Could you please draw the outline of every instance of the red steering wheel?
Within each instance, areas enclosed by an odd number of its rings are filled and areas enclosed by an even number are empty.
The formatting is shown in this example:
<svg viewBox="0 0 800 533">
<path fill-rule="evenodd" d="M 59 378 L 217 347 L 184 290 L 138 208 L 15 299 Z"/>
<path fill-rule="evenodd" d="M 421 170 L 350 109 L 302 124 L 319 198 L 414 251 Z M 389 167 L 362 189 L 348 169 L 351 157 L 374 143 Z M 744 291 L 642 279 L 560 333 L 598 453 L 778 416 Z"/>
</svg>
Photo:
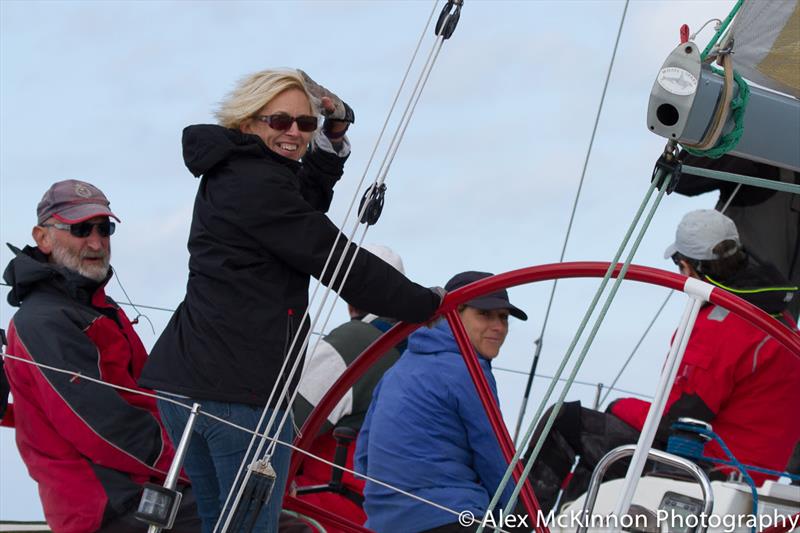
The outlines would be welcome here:
<svg viewBox="0 0 800 533">
<path fill-rule="evenodd" d="M 500 274 L 474 282 L 447 294 L 436 315 L 445 318 L 449 323 L 507 462 L 511 461 L 515 449 L 498 407 L 494 402 L 485 378 L 479 367 L 477 359 L 457 311 L 458 306 L 476 297 L 512 287 L 542 281 L 571 278 L 596 278 L 604 276 L 609 266 L 609 262 L 570 262 L 529 267 Z M 295 441 L 295 446 L 307 450 L 330 412 L 353 385 L 380 357 L 422 325 L 400 322 L 368 347 L 346 370 L 323 397 L 304 424 L 299 437 Z M 717 287 L 705 286 L 704 297 L 710 302 L 726 309 L 741 317 L 772 337 L 800 358 L 800 335 L 785 326 L 763 311 L 734 295 Z M 682 275 L 650 267 L 630 265 L 624 279 L 660 286 L 697 295 L 697 281 Z M 346 531 L 365 533 L 368 529 L 295 497 L 285 495 L 284 506 L 325 522 Z M 519 496 L 529 516 L 537 516 L 539 505 L 527 479 Z M 293 480 L 305 456 L 296 452 L 292 458 L 289 474 L 289 483 Z M 518 482 L 524 468 L 519 462 L 514 469 L 514 480 Z M 536 526 L 537 533 L 549 533 L 547 526 Z M 617 263 L 611 277 L 617 277 L 622 265 Z"/>
</svg>

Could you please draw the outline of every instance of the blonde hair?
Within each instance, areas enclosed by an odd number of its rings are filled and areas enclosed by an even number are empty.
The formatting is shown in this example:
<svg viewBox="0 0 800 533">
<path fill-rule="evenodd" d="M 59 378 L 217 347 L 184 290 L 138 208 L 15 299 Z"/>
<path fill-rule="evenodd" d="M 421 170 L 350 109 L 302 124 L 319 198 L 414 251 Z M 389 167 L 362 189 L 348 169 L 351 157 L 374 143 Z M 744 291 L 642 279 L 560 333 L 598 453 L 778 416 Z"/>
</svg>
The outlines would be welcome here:
<svg viewBox="0 0 800 533">
<path fill-rule="evenodd" d="M 285 69 L 281 70 L 265 70 L 251 74 L 241 79 L 233 90 L 225 97 L 215 115 L 219 124 L 227 128 L 238 129 L 242 122 L 252 117 L 275 97 L 286 90 L 294 88 L 303 91 L 306 95 L 313 113 L 317 114 L 313 101 L 298 72 L 292 69 Z"/>
</svg>

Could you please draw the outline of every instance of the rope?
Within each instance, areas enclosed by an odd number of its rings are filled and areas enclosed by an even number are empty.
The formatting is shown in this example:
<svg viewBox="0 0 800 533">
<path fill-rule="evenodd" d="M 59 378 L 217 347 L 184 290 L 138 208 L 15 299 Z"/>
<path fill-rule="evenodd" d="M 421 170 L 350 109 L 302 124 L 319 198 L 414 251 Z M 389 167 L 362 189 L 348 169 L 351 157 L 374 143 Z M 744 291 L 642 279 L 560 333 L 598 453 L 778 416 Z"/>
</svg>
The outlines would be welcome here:
<svg viewBox="0 0 800 533">
<path fill-rule="evenodd" d="M 585 156 L 578 186 L 574 200 L 564 240 L 558 262 L 563 262 L 574 221 L 575 216 L 596 134 L 616 56 L 621 35 L 629 3 L 630 0 L 626 0 L 620 21 L 600 100 L 594 122 L 589 144 Z M 537 348 L 533 359 L 528 381 L 515 428 L 514 441 L 516 443 L 527 406 L 530 389 L 533 377 L 537 370 L 540 352 L 543 346 L 543 340 L 549 318 L 558 280 L 554 280 L 550 293 L 542 326 L 539 336 L 536 342 Z"/>
<path fill-rule="evenodd" d="M 722 91 L 715 108 L 713 118 L 702 139 L 697 144 L 692 144 L 684 143 L 687 148 L 691 148 L 698 152 L 704 153 L 717 145 L 727 121 L 730 110 L 730 106 L 733 96 L 733 71 L 730 54 L 725 53 L 720 60 L 725 67 L 724 74 L 724 82 Z"/>
<path fill-rule="evenodd" d="M 696 433 L 714 440 L 718 444 L 730 460 L 725 460 L 703 456 L 704 443 L 700 442 L 692 443 L 686 437 L 671 436 L 668 440 L 668 449 L 673 453 L 680 454 L 681 452 L 689 454 L 687 457 L 736 467 L 741 473 L 743 478 L 750 487 L 753 500 L 752 515 L 758 516 L 758 492 L 754 481 L 747 470 L 752 470 L 769 473 L 780 476 L 785 475 L 791 478 L 800 479 L 800 476 L 794 476 L 790 474 L 744 465 L 737 460 L 724 441 L 713 430 L 686 423 L 676 422 L 671 428 Z M 750 530 L 755 533 L 755 525 Z"/>
<path fill-rule="evenodd" d="M 587 353 L 593 339 L 623 279 L 643 237 L 672 177 L 670 173 L 662 179 L 661 170 L 650 184 L 643 200 L 640 205 L 593 298 L 556 373 L 556 379 L 560 378 L 587 324 L 603 293 L 620 258 L 643 214 L 646 207 L 656 188 L 661 185 L 658 195 L 640 230 L 609 294 L 584 348 L 575 364 L 566 384 L 523 471 L 523 475 L 514 490 L 505 511 L 509 513 L 516 501 L 524 481 L 528 476 L 536 458 L 566 396 Z M 552 380 L 536 414 L 502 479 L 488 508 L 494 508 L 502 491 L 510 479 L 513 470 L 519 460 L 523 450 L 527 447 L 531 439 L 535 423 L 541 416 L 545 405 L 554 391 L 556 380 Z"/>
<path fill-rule="evenodd" d="M 331 467 L 372 482 L 416 500 L 459 517 L 460 511 L 456 511 L 438 503 L 421 497 L 403 490 L 403 489 L 345 467 L 337 465 L 333 462 L 298 447 L 293 444 L 282 441 L 265 433 L 261 433 L 206 412 L 199 409 L 198 414 L 235 429 L 268 440 L 273 441 L 292 450 Z M 76 372 L 33 361 L 6 353 L 0 351 L 0 358 L 6 358 L 48 370 L 68 375 L 78 379 L 90 381 L 100 385 L 138 395 L 170 403 L 190 411 L 193 408 L 174 398 L 114 384 Z"/>
<path fill-rule="evenodd" d="M 714 46 L 715 46 L 727 29 L 730 23 L 742 5 L 744 0 L 738 0 L 736 4 L 726 18 L 725 18 L 707 46 L 701 54 L 701 61 L 704 61 Z"/>
<path fill-rule="evenodd" d="M 800 184 L 779 181 L 720 171 L 687 165 L 682 165 L 682 170 L 684 174 L 690 174 L 725 181 L 736 183 L 783 192 L 794 194 L 800 194 Z"/>
<path fill-rule="evenodd" d="M 392 139 L 389 150 L 384 158 L 379 175 L 372 188 L 380 187 L 385 179 L 389 168 L 412 117 L 417 104 L 446 37 L 440 35 L 430 54 L 415 88 L 409 103 L 401 119 L 400 124 Z M 357 248 L 350 261 L 337 291 L 340 292 L 349 276 L 353 265 L 365 238 L 370 225 L 365 225 Z M 331 304 L 321 329 L 325 330 L 332 314 L 334 308 Z M 361 220 L 368 206 L 365 202 L 357 219 Z M 295 389 L 289 401 L 289 405 L 293 404 L 299 391 Z M 358 226 L 356 225 L 350 235 L 348 243 L 352 241 Z M 334 279 L 345 256 L 343 255 L 334 274 Z M 316 350 L 322 339 L 318 339 L 311 352 Z M 288 416 L 288 411 L 281 422 L 281 427 Z M 290 375 L 289 381 L 293 375 L 294 369 Z M 301 352 L 306 346 L 305 342 Z M 338 299 L 338 294 L 334 297 Z M 266 452 L 270 454 L 270 449 Z M 288 388 L 287 384 L 284 390 Z M 299 364 L 299 360 L 295 364 Z"/>
<path fill-rule="evenodd" d="M 372 151 L 370 157 L 353 196 L 340 228 L 345 226 L 349 219 L 358 196 L 358 192 L 361 188 L 371 165 L 401 92 L 404 86 L 428 28 L 435 12 L 436 2 L 434 4 L 431 13 L 421 35 L 405 73 Z M 330 264 L 335 249 L 344 231 L 339 229 L 335 240 L 322 271 L 320 278 L 316 283 L 305 312 L 300 323 L 303 324 L 309 315 L 309 310 L 319 291 L 322 279 Z M 245 467 L 242 463 L 224 505 L 227 506 L 234 488 L 239 481 Z M 293 339 L 287 356 L 291 354 L 299 337 L 299 329 L 297 334 Z M 286 357 L 279 373 L 282 376 L 290 359 Z M 278 381 L 271 392 L 267 406 L 269 406 L 277 389 Z M 335 279 L 344 256 L 342 256 L 331 279 Z M 327 288 L 320 309 L 323 307 L 331 288 Z M 352 233 L 343 247 L 346 251 L 352 238 Z M 295 373 L 298 363 L 299 357 L 292 368 L 291 376 Z M 274 422 L 274 412 L 267 424 L 269 428 Z M 266 411 L 266 407 L 259 421 L 259 427 L 263 422 Z M 263 448 L 263 441 L 258 447 L 256 455 L 260 454 Z M 249 472 L 246 473 L 240 494 L 249 476 Z M 252 439 L 247 452 L 248 456 L 255 441 Z M 310 329 L 312 332 L 319 316 L 319 312 Z M 305 348 L 308 338 L 303 340 L 303 348 Z M 291 377 L 286 381 L 291 384 Z M 285 387 L 281 396 L 285 395 Z M 301 349 L 298 353 L 303 353 Z M 237 495 L 237 500 L 241 496 Z"/>
<path fill-rule="evenodd" d="M 690 153 L 697 156 L 707 157 L 716 159 L 734 149 L 741 137 L 744 125 L 744 114 L 749 96 L 749 87 L 744 80 L 733 68 L 730 52 L 726 51 L 722 58 L 725 69 L 725 96 L 717 108 L 711 133 L 698 145 L 684 145 L 683 147 Z M 738 0 L 726 18 L 722 21 L 715 34 L 699 57 L 703 63 L 715 47 L 718 54 L 720 48 L 719 44 L 722 40 L 727 45 L 730 41 L 730 34 L 723 36 L 731 22 L 739 10 L 744 0 Z M 732 112 L 734 123 L 734 129 L 730 132 L 719 137 L 726 120 L 721 120 L 721 116 L 727 116 L 728 111 Z M 735 81 L 739 89 L 737 96 L 728 105 L 729 93 L 732 88 L 731 78 Z M 720 70 L 712 68 L 719 75 Z"/>
<path fill-rule="evenodd" d="M 692 145 L 683 145 L 683 148 L 692 155 L 716 159 L 724 155 L 734 149 L 737 145 L 744 131 L 744 114 L 749 100 L 750 90 L 749 86 L 739 73 L 732 69 L 732 65 L 729 64 L 726 68 L 726 73 L 732 70 L 733 74 L 733 78 L 738 87 L 738 93 L 730 102 L 729 108 L 731 113 L 734 124 L 734 128 L 729 132 L 720 137 L 715 146 L 708 149 L 701 149 L 693 148 Z M 718 69 L 714 69 L 715 73 L 719 73 Z M 720 103 L 721 107 L 725 103 Z"/>
<path fill-rule="evenodd" d="M 492 367 L 493 371 L 499 371 L 511 373 L 528 376 L 529 372 L 518 370 L 500 367 L 493 365 Z M 638 396 L 644 398 L 652 398 L 652 395 L 650 395 L 634 391 L 627 390 L 619 388 L 612 388 L 613 390 L 627 394 Z M 585 381 L 574 380 L 575 385 L 576 384 L 597 388 L 598 385 L 603 385 L 600 383 L 593 383 Z M 549 380 L 554 379 L 554 376 L 542 374 L 536 374 L 535 378 L 545 379 Z M 566 378 L 558 378 L 558 381 L 566 381 Z"/>
<path fill-rule="evenodd" d="M 634 347 L 623 365 L 608 388 L 598 405 L 602 405 L 607 399 L 612 390 L 622 390 L 613 388 L 631 361 L 654 324 L 659 317 L 671 297 L 674 293 L 674 291 L 670 291 L 655 314 L 643 333 Z"/>
<path fill-rule="evenodd" d="M 559 411 L 575 377 L 587 354 L 593 340 L 621 283 L 656 210 L 664 195 L 666 188 L 672 176 L 667 175 L 653 205 L 648 213 L 642 226 L 601 310 L 567 381 L 552 411 L 523 471 L 523 479 L 527 478 Z M 641 217 L 654 189 L 662 179 L 660 175 L 652 183 L 608 269 L 564 357 L 555 376 L 560 377 L 578 342 L 603 292 L 620 257 Z M 538 409 L 535 417 L 529 427 L 512 464 L 512 467 L 518 459 L 519 451 L 528 447 L 536 422 L 541 417 L 542 412 L 554 389 L 556 382 L 552 382 Z M 522 487 L 521 483 L 516 486 L 506 512 L 510 511 Z M 510 469 L 505 473 L 510 475 Z"/>
<path fill-rule="evenodd" d="M 415 91 L 414 107 L 418 100 L 427 77 L 431 70 L 443 42 L 440 38 L 429 56 L 426 66 L 427 71 L 424 80 L 418 81 Z M 285 386 L 281 394 L 281 398 L 286 398 L 289 392 L 289 385 L 300 363 L 300 359 L 298 356 L 290 373 Z M 359 251 L 357 247 L 347 268 L 337 291 L 341 291 L 347 279 Z M 320 306 L 320 310 L 315 320 L 314 325 L 318 321 L 332 288 L 329 288 L 326 292 L 322 302 Z M 339 272 L 346 256 L 342 254 L 332 277 L 335 279 Z M 403 132 L 410 121 L 412 115 L 407 107 L 406 111 L 402 117 L 406 120 Z M 324 321 L 323 329 L 326 327 L 333 310 L 332 304 Z M 396 150 L 402 137 L 402 131 L 398 139 L 398 132 L 393 139 L 394 145 Z M 349 236 L 346 246 L 353 241 L 353 237 L 358 226 L 356 224 Z M 288 409 L 279 423 L 280 428 L 286 423 L 289 414 Z M 386 163 L 389 154 L 384 160 L 384 166 L 385 170 L 379 178 L 379 180 L 385 178 L 388 167 Z M 302 353 L 306 348 L 308 344 L 308 337 L 306 337 L 298 353 Z M 296 389 L 292 394 L 288 402 L 289 406 L 293 403 L 298 392 Z M 365 226 L 359 245 L 364 242 L 363 241 L 369 226 Z M 274 449 L 274 445 L 268 447 L 266 455 L 270 457 Z M 359 220 L 364 215 L 363 211 L 367 209 L 366 203 L 359 214 Z M 372 186 L 375 187 L 378 182 Z M 334 298 L 338 298 L 337 294 Z M 271 420 L 268 424 L 272 424 Z M 316 349 L 317 345 L 313 347 Z"/>
<path fill-rule="evenodd" d="M 679 435 L 669 435 L 667 451 L 674 454 L 693 459 L 705 461 L 716 464 L 720 464 L 728 466 L 735 466 L 739 464 L 748 471 L 761 473 L 777 477 L 784 477 L 796 481 L 800 481 L 800 475 L 795 474 L 785 471 L 780 471 L 736 462 L 729 460 L 713 457 L 703 455 L 704 449 L 704 443 L 699 441 L 678 436 Z M 673 429 L 689 430 L 691 427 L 673 425 Z"/>
<path fill-rule="evenodd" d="M 176 309 L 131 302 L 120 301 L 112 295 L 111 297 L 118 305 L 123 306 L 130 307 L 134 309 L 138 308 L 162 311 L 172 313 L 176 312 Z M 324 336 L 325 333 L 318 331 L 311 330 L 309 334 L 313 335 Z M 7 287 L 12 287 L 9 284 L 0 282 L 0 286 Z M 115 270 L 115 275 L 118 275 L 118 270 Z M 142 314 L 141 316 L 146 316 Z M 126 297 L 127 299 L 127 292 Z"/>
<path fill-rule="evenodd" d="M 378 186 L 384 180 L 405 131 L 409 123 L 414 110 L 441 48 L 445 37 L 440 34 L 437 38 L 412 95 L 411 100 L 407 105 L 401 123 L 392 140 L 393 144 L 384 160 L 382 171 L 373 186 Z M 300 349 L 295 352 L 294 349 L 300 337 L 300 329 L 298 329 L 280 371 L 280 375 L 283 375 L 290 358 L 288 355 L 296 353 L 298 357 L 294 357 L 294 362 L 279 396 L 279 400 L 286 400 L 290 395 L 289 391 L 292 379 L 297 371 L 301 359 L 299 355 L 307 348 L 310 335 L 306 335 L 302 342 Z M 342 253 L 332 275 L 331 279 L 335 280 L 346 257 L 346 252 L 358 227 L 356 222 L 344 246 L 345 253 Z M 315 327 L 322 313 L 332 288 L 330 286 L 325 292 L 318 311 L 311 324 L 311 330 Z M 289 418 L 291 404 L 295 398 L 298 391 L 294 391 L 287 403 L 288 407 L 278 423 L 279 431 Z M 234 500 L 233 506 L 235 510 L 250 476 L 249 468 L 244 474 L 244 478 Z M 278 405 L 272 402 L 280 382 L 276 383 L 271 392 L 258 426 L 260 427 L 270 405 Z M 340 230 L 332 248 L 320 279 L 325 278 L 325 273 L 336 248 L 339 238 L 344 233 Z M 358 252 L 358 247 L 351 259 L 338 290 L 342 288 L 346 282 Z M 279 411 L 274 409 L 266 425 L 266 434 L 273 427 Z M 265 460 L 269 460 L 276 444 L 270 443 L 265 454 Z M 322 282 L 318 282 L 309 303 L 309 308 L 314 299 Z M 263 449 L 265 441 L 262 440 L 257 447 L 256 456 L 260 454 Z M 233 484 L 226 500 L 226 507 L 236 485 Z M 364 203 L 361 214 L 359 212 L 358 221 L 363 217 L 363 213 L 369 205 Z M 309 309 L 307 308 L 300 323 L 304 323 L 309 314 Z M 222 530 L 226 530 L 230 522 L 230 514 L 224 524 Z M 244 468 L 244 463 L 237 474 L 236 481 L 237 483 Z M 255 442 L 253 438 L 248 449 L 248 456 Z M 332 311 L 333 303 L 328 314 L 328 319 Z M 416 57 L 417 50 L 415 50 L 412 63 Z M 420 43 L 424 35 L 427 25 L 421 37 Z M 401 85 L 398 94 L 403 89 Z M 366 234 L 366 227 L 362 239 Z M 355 201 L 354 197 L 351 208 Z M 434 12 L 436 5 L 434 2 Z"/>
<path fill-rule="evenodd" d="M 736 186 L 720 210 L 720 213 L 724 214 L 732 202 L 735 197 L 741 189 L 742 185 L 740 182 Z"/>
<path fill-rule="evenodd" d="M 131 322 L 134 323 L 138 323 L 139 317 L 143 317 L 148 323 L 154 336 L 155 334 L 155 329 L 151 320 L 148 316 L 140 312 L 136 305 L 132 303 L 131 299 L 123 285 L 120 278 L 119 273 L 114 270 L 113 273 L 116 280 L 125 297 L 127 300 L 127 304 L 131 306 L 137 314 Z"/>
<path fill-rule="evenodd" d="M 632 359 L 651 328 L 660 315 L 672 295 L 674 291 L 670 291 L 663 303 L 656 312 L 654 316 L 630 354 L 609 388 L 598 405 L 602 405 L 607 399 L 614 386 Z M 733 191 L 722 208 L 720 209 L 720 213 L 725 213 L 734 198 L 740 190 L 742 185 L 740 182 Z"/>
</svg>

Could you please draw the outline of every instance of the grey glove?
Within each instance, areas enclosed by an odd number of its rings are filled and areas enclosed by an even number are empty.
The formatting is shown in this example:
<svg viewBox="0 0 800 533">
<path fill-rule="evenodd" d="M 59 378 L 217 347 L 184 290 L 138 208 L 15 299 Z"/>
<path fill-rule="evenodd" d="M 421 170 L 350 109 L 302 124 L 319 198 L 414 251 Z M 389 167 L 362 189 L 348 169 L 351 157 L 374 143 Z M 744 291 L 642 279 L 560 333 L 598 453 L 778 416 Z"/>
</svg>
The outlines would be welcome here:
<svg viewBox="0 0 800 533">
<path fill-rule="evenodd" d="M 429 287 L 429 290 L 435 294 L 439 297 L 439 304 L 437 305 L 437 309 L 441 306 L 448 291 L 441 287 L 437 286 L 435 287 Z M 444 319 L 442 315 L 438 317 L 430 320 L 424 325 L 429 328 L 433 328 L 440 322 Z"/>
<path fill-rule="evenodd" d="M 447 292 L 444 288 L 437 286 L 435 287 L 430 287 L 429 289 L 436 294 L 439 298 L 439 304 L 436 308 L 440 307 L 447 293 Z"/>
<path fill-rule="evenodd" d="M 297 70 L 302 77 L 308 91 L 311 95 L 315 106 L 320 109 L 326 120 L 336 120 L 354 123 L 354 113 L 351 107 L 342 100 L 335 94 L 324 87 L 318 84 L 312 79 L 302 70 Z M 321 101 L 323 97 L 329 97 L 335 108 L 333 111 L 328 111 L 322 106 Z"/>
</svg>

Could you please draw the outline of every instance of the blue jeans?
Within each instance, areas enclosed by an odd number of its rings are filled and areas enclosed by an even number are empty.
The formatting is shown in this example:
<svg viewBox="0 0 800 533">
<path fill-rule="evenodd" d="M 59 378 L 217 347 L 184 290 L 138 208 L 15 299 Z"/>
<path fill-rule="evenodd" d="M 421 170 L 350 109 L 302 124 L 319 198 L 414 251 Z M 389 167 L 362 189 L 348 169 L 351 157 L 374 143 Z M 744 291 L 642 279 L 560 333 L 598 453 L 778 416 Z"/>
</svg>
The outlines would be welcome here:
<svg viewBox="0 0 800 533">
<path fill-rule="evenodd" d="M 227 498 L 240 466 L 244 460 L 252 435 L 200 414 L 196 421 L 184 463 L 184 469 L 191 481 L 204 533 L 212 533 Z M 254 528 L 253 533 L 277 533 L 282 500 L 287 480 L 291 449 L 278 444 L 271 459 L 271 463 L 277 474 L 271 496 L 262 510 Z M 200 410 L 241 426 L 254 430 L 262 412 L 262 408 L 245 404 L 179 398 L 181 402 L 189 406 L 196 402 L 202 405 Z M 174 443 L 178 443 L 188 420 L 189 410 L 162 400 L 158 400 L 158 407 L 168 434 Z M 293 436 L 293 426 L 291 416 L 284 425 L 278 438 L 283 442 L 291 443 Z M 274 436 L 275 428 L 285 412 L 280 409 L 270 436 Z M 258 442 L 256 441 L 246 464 L 250 464 Z M 271 409 L 267 414 L 263 426 L 272 414 Z M 261 455 L 266 451 L 266 444 Z"/>
</svg>

